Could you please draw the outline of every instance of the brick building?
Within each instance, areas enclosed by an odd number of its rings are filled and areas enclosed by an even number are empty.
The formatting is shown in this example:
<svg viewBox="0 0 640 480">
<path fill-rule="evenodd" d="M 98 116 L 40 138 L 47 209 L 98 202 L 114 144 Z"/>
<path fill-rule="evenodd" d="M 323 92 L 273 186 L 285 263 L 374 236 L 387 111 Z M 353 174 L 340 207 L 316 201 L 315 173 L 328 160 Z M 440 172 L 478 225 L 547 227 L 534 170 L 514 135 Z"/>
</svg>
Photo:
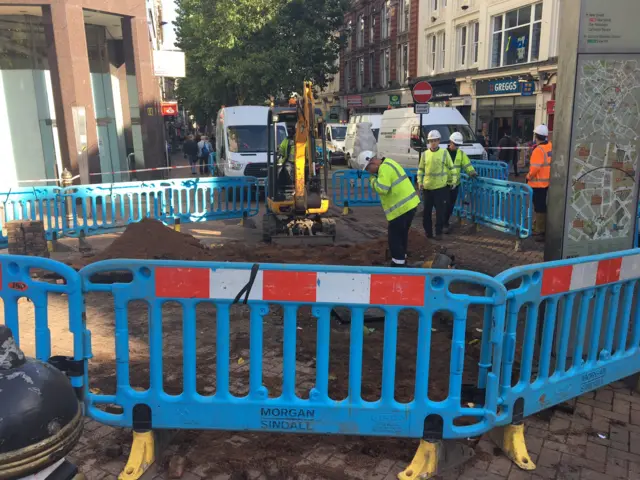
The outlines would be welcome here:
<svg viewBox="0 0 640 480">
<path fill-rule="evenodd" d="M 135 161 L 135 166 L 161 166 L 165 161 L 163 122 L 159 109 L 159 85 L 153 69 L 151 40 L 156 36 L 157 26 L 148 18 L 154 7 L 154 1 L 104 0 L 22 0 L 18 2 L 0 0 L 0 141 L 4 154 L 0 164 L 0 187 L 11 188 L 33 180 L 58 178 L 63 168 L 68 168 L 83 184 L 127 180 L 127 175 L 111 175 L 105 172 L 127 170 Z"/>
<path fill-rule="evenodd" d="M 412 103 L 409 84 L 417 76 L 418 56 L 418 38 L 419 0 L 356 0 L 352 10 L 346 15 L 343 33 L 347 39 L 347 45 L 340 53 L 340 105 L 350 113 L 363 112 L 382 112 L 390 106 L 406 106 Z"/>
</svg>

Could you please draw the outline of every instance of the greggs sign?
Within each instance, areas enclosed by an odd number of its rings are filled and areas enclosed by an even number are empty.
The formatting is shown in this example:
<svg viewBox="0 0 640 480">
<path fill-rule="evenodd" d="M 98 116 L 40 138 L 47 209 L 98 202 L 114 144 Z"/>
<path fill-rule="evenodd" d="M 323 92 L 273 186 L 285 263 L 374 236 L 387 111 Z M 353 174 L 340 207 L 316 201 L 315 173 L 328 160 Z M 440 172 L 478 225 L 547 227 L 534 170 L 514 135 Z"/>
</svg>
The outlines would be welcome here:
<svg viewBox="0 0 640 480">
<path fill-rule="evenodd" d="M 178 114 L 178 106 L 177 102 L 162 102 L 161 107 L 162 116 L 174 116 Z"/>
</svg>

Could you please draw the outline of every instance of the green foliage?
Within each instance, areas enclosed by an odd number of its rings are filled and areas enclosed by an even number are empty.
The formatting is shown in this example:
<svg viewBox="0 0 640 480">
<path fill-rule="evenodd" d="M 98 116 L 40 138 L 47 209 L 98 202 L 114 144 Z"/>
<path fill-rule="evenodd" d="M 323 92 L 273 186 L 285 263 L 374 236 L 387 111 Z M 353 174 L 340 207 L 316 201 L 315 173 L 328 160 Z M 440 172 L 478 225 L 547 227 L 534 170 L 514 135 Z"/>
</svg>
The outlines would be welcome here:
<svg viewBox="0 0 640 480">
<path fill-rule="evenodd" d="M 179 46 L 187 55 L 187 77 L 179 82 L 178 93 L 185 106 L 195 113 L 199 121 L 213 117 L 220 105 L 261 104 L 270 96 L 288 95 L 291 91 L 300 91 L 304 80 L 310 80 L 319 87 L 324 87 L 337 70 L 336 64 L 340 47 L 340 39 L 336 34 L 343 25 L 344 15 L 350 7 L 350 0 L 178 0 L 177 37 Z"/>
</svg>

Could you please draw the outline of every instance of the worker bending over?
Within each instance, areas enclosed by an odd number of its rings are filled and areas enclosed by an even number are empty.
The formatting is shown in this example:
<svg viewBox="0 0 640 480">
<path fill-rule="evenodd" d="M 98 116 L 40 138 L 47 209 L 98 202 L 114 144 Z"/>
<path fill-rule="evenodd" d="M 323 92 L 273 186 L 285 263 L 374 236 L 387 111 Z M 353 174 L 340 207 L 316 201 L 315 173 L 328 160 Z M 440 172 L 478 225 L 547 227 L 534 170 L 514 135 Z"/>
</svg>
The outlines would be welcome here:
<svg viewBox="0 0 640 480">
<path fill-rule="evenodd" d="M 473 178 L 477 177 L 477 173 L 473 167 L 467 154 L 460 148 L 464 142 L 461 132 L 454 132 L 450 137 L 450 143 L 448 149 L 449 154 L 452 159 L 453 167 L 453 179 L 450 191 L 448 207 L 444 223 L 444 234 L 450 234 L 450 217 L 452 216 L 458 196 L 462 173 L 464 173 Z"/>
<path fill-rule="evenodd" d="M 424 210 L 423 225 L 427 238 L 433 238 L 432 213 L 435 206 L 436 218 L 435 238 L 440 239 L 443 232 L 450 199 L 450 189 L 453 181 L 454 173 L 452 160 L 447 149 L 440 148 L 441 133 L 437 130 L 431 130 L 428 135 L 429 148 L 422 153 L 418 170 L 418 187 L 423 193 Z"/>
<path fill-rule="evenodd" d="M 371 187 L 378 193 L 388 224 L 388 242 L 392 260 L 391 267 L 406 267 L 409 231 L 420 200 L 411 180 L 407 175 L 403 167 L 393 160 L 388 158 L 379 159 L 372 151 L 364 151 L 358 155 L 358 164 L 371 175 L 370 182 Z"/>
<path fill-rule="evenodd" d="M 549 132 L 547 126 L 543 125 L 539 125 L 534 130 L 534 138 L 536 145 L 533 149 L 530 160 L 530 169 L 526 178 L 528 183 L 533 189 L 533 202 L 535 214 L 534 229 L 534 239 L 538 242 L 545 242 L 547 207 L 547 194 L 550 182 L 550 173 L 552 157 L 552 143 L 548 141 Z"/>
</svg>

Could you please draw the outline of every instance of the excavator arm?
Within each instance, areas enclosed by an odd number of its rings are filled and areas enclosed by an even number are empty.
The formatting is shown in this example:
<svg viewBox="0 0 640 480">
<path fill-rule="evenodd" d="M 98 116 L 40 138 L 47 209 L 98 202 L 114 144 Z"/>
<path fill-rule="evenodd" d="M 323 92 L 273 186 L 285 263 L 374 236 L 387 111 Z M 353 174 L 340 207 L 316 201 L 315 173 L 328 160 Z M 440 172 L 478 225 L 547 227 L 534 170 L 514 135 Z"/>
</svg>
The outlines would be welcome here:
<svg viewBox="0 0 640 480">
<path fill-rule="evenodd" d="M 304 84 L 302 97 L 298 103 L 298 117 L 296 126 L 295 141 L 296 145 L 295 156 L 295 197 L 294 208 L 297 213 L 305 213 L 307 210 L 307 179 L 316 174 L 313 170 L 315 150 L 315 124 L 313 91 L 311 82 L 305 82 Z"/>
</svg>

